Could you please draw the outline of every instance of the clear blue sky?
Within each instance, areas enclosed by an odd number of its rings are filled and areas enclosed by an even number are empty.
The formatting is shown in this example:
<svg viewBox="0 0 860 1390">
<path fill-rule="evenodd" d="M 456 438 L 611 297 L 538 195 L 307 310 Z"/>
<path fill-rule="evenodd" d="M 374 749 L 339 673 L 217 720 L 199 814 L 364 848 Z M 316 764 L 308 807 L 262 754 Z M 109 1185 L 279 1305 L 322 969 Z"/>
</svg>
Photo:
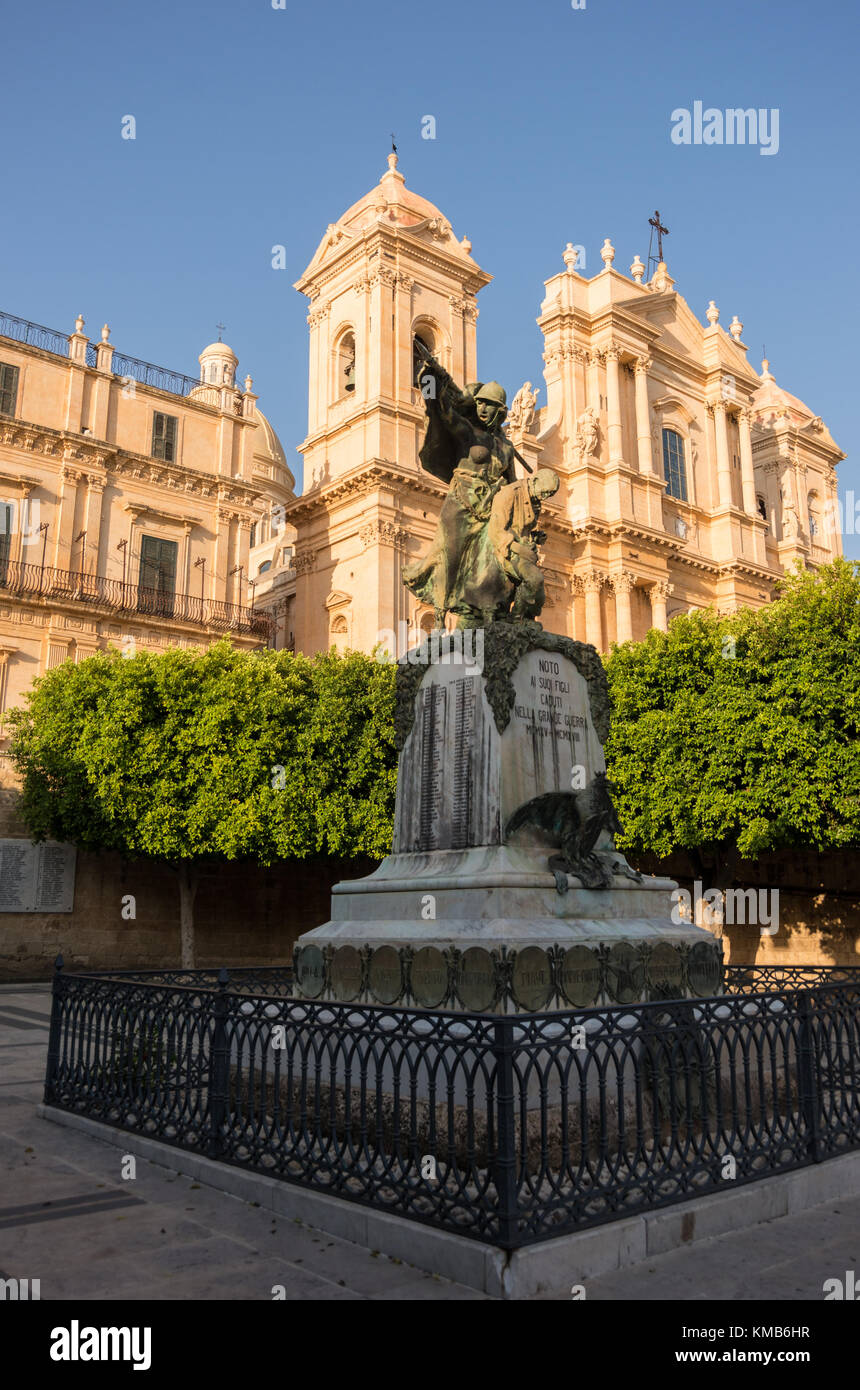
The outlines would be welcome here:
<svg viewBox="0 0 860 1390">
<path fill-rule="evenodd" d="M 701 318 L 712 297 L 726 326 L 737 313 L 756 368 L 764 341 L 778 381 L 824 417 L 848 458 L 840 468 L 841 488 L 860 496 L 857 408 L 858 9 L 842 0 L 727 0 L 711 5 L 683 0 L 590 0 L 578 11 L 566 0 L 407 3 L 288 0 L 280 11 L 267 0 L 74 4 L 48 2 L 4 7 L 0 122 L 4 139 L 0 308 L 68 332 L 81 311 L 94 338 L 107 319 L 118 349 L 190 374 L 220 320 L 301 478 L 297 445 L 306 427 L 307 346 L 306 301 L 292 289 L 327 226 L 380 178 L 394 130 L 408 185 L 437 203 L 495 281 L 480 294 L 479 365 L 514 391 L 526 377 L 542 385 L 541 338 L 535 324 L 545 279 L 559 270 L 566 241 L 585 245 L 589 275 L 600 268 L 599 246 L 610 235 L 622 270 L 648 250 L 648 218 L 658 206 L 669 229 L 667 259 L 678 288 Z M 672 144 L 670 112 L 698 101 L 712 107 L 779 108 L 779 152 L 769 157 L 753 147 Z M 288 270 L 271 270 L 271 247 L 286 246 Z M 121 140 L 121 119 L 136 116 L 137 140 Z M 436 141 L 421 139 L 421 117 L 436 117 Z M 848 535 L 845 552 L 860 557 L 860 535 Z"/>
</svg>

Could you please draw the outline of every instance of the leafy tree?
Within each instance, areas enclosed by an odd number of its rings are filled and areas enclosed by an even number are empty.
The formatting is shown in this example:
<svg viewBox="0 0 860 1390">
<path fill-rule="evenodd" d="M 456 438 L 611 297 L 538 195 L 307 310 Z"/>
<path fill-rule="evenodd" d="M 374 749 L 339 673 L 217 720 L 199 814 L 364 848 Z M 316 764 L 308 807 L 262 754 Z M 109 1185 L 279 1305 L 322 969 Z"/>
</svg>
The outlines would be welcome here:
<svg viewBox="0 0 860 1390">
<path fill-rule="evenodd" d="M 393 669 L 357 652 L 341 656 L 333 651 L 310 658 L 285 652 L 240 653 L 225 640 L 202 652 L 177 650 L 126 658 L 114 650 L 54 669 L 33 684 L 25 707 L 9 716 L 15 730 L 11 753 L 22 780 L 22 814 L 34 839 L 55 838 L 89 850 L 115 850 L 130 858 L 149 857 L 168 863 L 179 872 L 182 965 L 189 968 L 194 958 L 193 913 L 197 864 L 207 860 L 246 860 L 260 865 L 317 854 L 382 856 L 390 847 L 396 774 L 393 726 L 394 688 Z"/>
<path fill-rule="evenodd" d="M 706 852 L 719 863 L 784 847 L 838 848 L 860 845 L 860 565 L 839 560 L 815 572 L 797 569 L 781 583 L 777 599 L 767 607 L 720 618 L 709 612 L 674 618 L 666 634 L 652 630 L 644 642 L 615 647 L 606 662 L 614 713 L 606 754 L 626 848 L 666 855 L 677 848 Z"/>
</svg>

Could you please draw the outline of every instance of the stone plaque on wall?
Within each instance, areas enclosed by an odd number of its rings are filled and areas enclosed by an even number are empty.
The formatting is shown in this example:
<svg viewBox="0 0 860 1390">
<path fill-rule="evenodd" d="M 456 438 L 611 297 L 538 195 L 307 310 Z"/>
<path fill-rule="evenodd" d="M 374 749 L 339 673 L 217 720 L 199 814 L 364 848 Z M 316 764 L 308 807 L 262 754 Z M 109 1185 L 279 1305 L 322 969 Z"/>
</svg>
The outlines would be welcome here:
<svg viewBox="0 0 860 1390">
<path fill-rule="evenodd" d="M 0 839 L 0 912 L 71 912 L 74 908 L 76 853 L 74 846 L 48 842 L 36 845 L 25 839 Z"/>
</svg>

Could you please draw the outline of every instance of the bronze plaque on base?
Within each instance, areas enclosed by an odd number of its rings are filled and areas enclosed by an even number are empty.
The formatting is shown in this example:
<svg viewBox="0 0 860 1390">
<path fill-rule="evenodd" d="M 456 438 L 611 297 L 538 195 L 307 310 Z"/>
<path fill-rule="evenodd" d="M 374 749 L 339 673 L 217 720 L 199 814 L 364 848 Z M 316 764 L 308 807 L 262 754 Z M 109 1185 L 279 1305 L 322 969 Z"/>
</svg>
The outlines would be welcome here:
<svg viewBox="0 0 860 1390">
<path fill-rule="evenodd" d="M 514 998 L 519 1007 L 531 1011 L 538 1011 L 546 1005 L 551 989 L 551 976 L 548 956 L 546 951 L 538 947 L 528 947 L 517 953 L 514 964 L 512 981 Z"/>
<path fill-rule="evenodd" d="M 482 948 L 472 947 L 465 951 L 459 963 L 457 975 L 457 992 L 465 1009 L 477 1012 L 485 1011 L 493 1004 L 496 993 L 496 984 L 493 961 L 489 952 Z"/>
<path fill-rule="evenodd" d="M 359 953 L 354 947 L 347 945 L 339 948 L 335 951 L 331 967 L 331 981 L 332 991 L 336 999 L 343 1002 L 349 1002 L 357 998 L 360 992 L 362 971 Z"/>
<path fill-rule="evenodd" d="M 650 982 L 649 998 L 653 1000 L 682 998 L 684 994 L 684 974 L 681 954 L 678 949 L 669 942 L 664 941 L 658 943 L 651 953 L 649 964 Z"/>
<path fill-rule="evenodd" d="M 697 942 L 691 949 L 688 965 L 691 990 L 699 997 L 707 997 L 721 993 L 721 962 L 717 942 L 712 946 L 706 942 Z"/>
<path fill-rule="evenodd" d="M 310 945 L 302 947 L 297 960 L 297 982 L 302 994 L 309 998 L 317 998 L 322 991 L 324 980 L 324 959 L 321 951 L 317 946 Z"/>
<path fill-rule="evenodd" d="M 441 951 L 435 947 L 424 947 L 417 951 L 413 959 L 411 971 L 412 993 L 417 1003 L 424 1007 L 437 1007 L 444 1002 L 448 993 L 448 972 L 446 960 Z"/>
<path fill-rule="evenodd" d="M 400 958 L 397 950 L 391 946 L 383 946 L 374 950 L 370 963 L 369 978 L 370 991 L 376 1001 L 383 1004 L 393 1004 L 400 996 L 402 987 Z"/>
<path fill-rule="evenodd" d="M 561 967 L 561 987 L 566 1000 L 573 1006 L 585 1008 L 590 1007 L 596 1002 L 600 989 L 600 967 L 598 957 L 594 951 L 582 944 L 570 948 L 565 952 Z"/>
<path fill-rule="evenodd" d="M 612 947 L 609 953 L 607 965 L 607 982 L 608 992 L 612 1000 L 622 1004 L 641 1001 L 644 993 L 644 966 L 639 954 L 631 944 L 622 942 Z"/>
</svg>

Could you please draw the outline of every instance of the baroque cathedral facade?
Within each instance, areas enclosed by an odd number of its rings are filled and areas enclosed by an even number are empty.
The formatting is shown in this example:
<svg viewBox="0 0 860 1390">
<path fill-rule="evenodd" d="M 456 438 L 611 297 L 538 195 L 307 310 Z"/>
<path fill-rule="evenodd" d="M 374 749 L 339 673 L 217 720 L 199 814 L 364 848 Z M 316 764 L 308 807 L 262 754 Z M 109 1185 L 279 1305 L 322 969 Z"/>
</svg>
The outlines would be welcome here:
<svg viewBox="0 0 860 1390">
<path fill-rule="evenodd" d="M 685 301 L 662 260 L 650 279 L 638 255 L 626 274 L 615 267 L 615 250 L 607 238 L 601 251 L 602 271 L 589 279 L 577 270 L 577 250 L 568 245 L 561 270 L 548 280 L 538 320 L 544 339 L 545 404 L 527 382 L 509 402 L 508 435 L 530 467 L 551 467 L 562 485 L 542 514 L 547 601 L 540 621 L 549 629 L 607 649 L 613 641 L 639 640 L 678 613 L 712 606 L 720 611 L 768 603 L 777 580 L 798 561 L 813 568 L 841 553 L 840 536 L 826 521 L 836 513 L 836 465 L 844 456 L 820 418 L 777 384 L 765 360 L 760 374 L 750 364 L 737 317 L 725 329 L 713 300 L 702 323 Z M 477 353 L 478 293 L 490 280 L 440 209 L 407 188 L 394 153 L 379 183 L 329 227 L 296 288 L 309 299 L 309 400 L 302 494 L 286 505 L 289 567 L 271 579 L 285 642 L 308 654 L 333 646 L 370 652 L 379 641 L 400 653 L 432 625 L 432 613 L 401 584 L 402 567 L 425 552 L 433 537 L 446 488 L 418 465 L 427 414 L 415 378 L 416 337 L 460 384 L 482 380 Z"/>
</svg>

